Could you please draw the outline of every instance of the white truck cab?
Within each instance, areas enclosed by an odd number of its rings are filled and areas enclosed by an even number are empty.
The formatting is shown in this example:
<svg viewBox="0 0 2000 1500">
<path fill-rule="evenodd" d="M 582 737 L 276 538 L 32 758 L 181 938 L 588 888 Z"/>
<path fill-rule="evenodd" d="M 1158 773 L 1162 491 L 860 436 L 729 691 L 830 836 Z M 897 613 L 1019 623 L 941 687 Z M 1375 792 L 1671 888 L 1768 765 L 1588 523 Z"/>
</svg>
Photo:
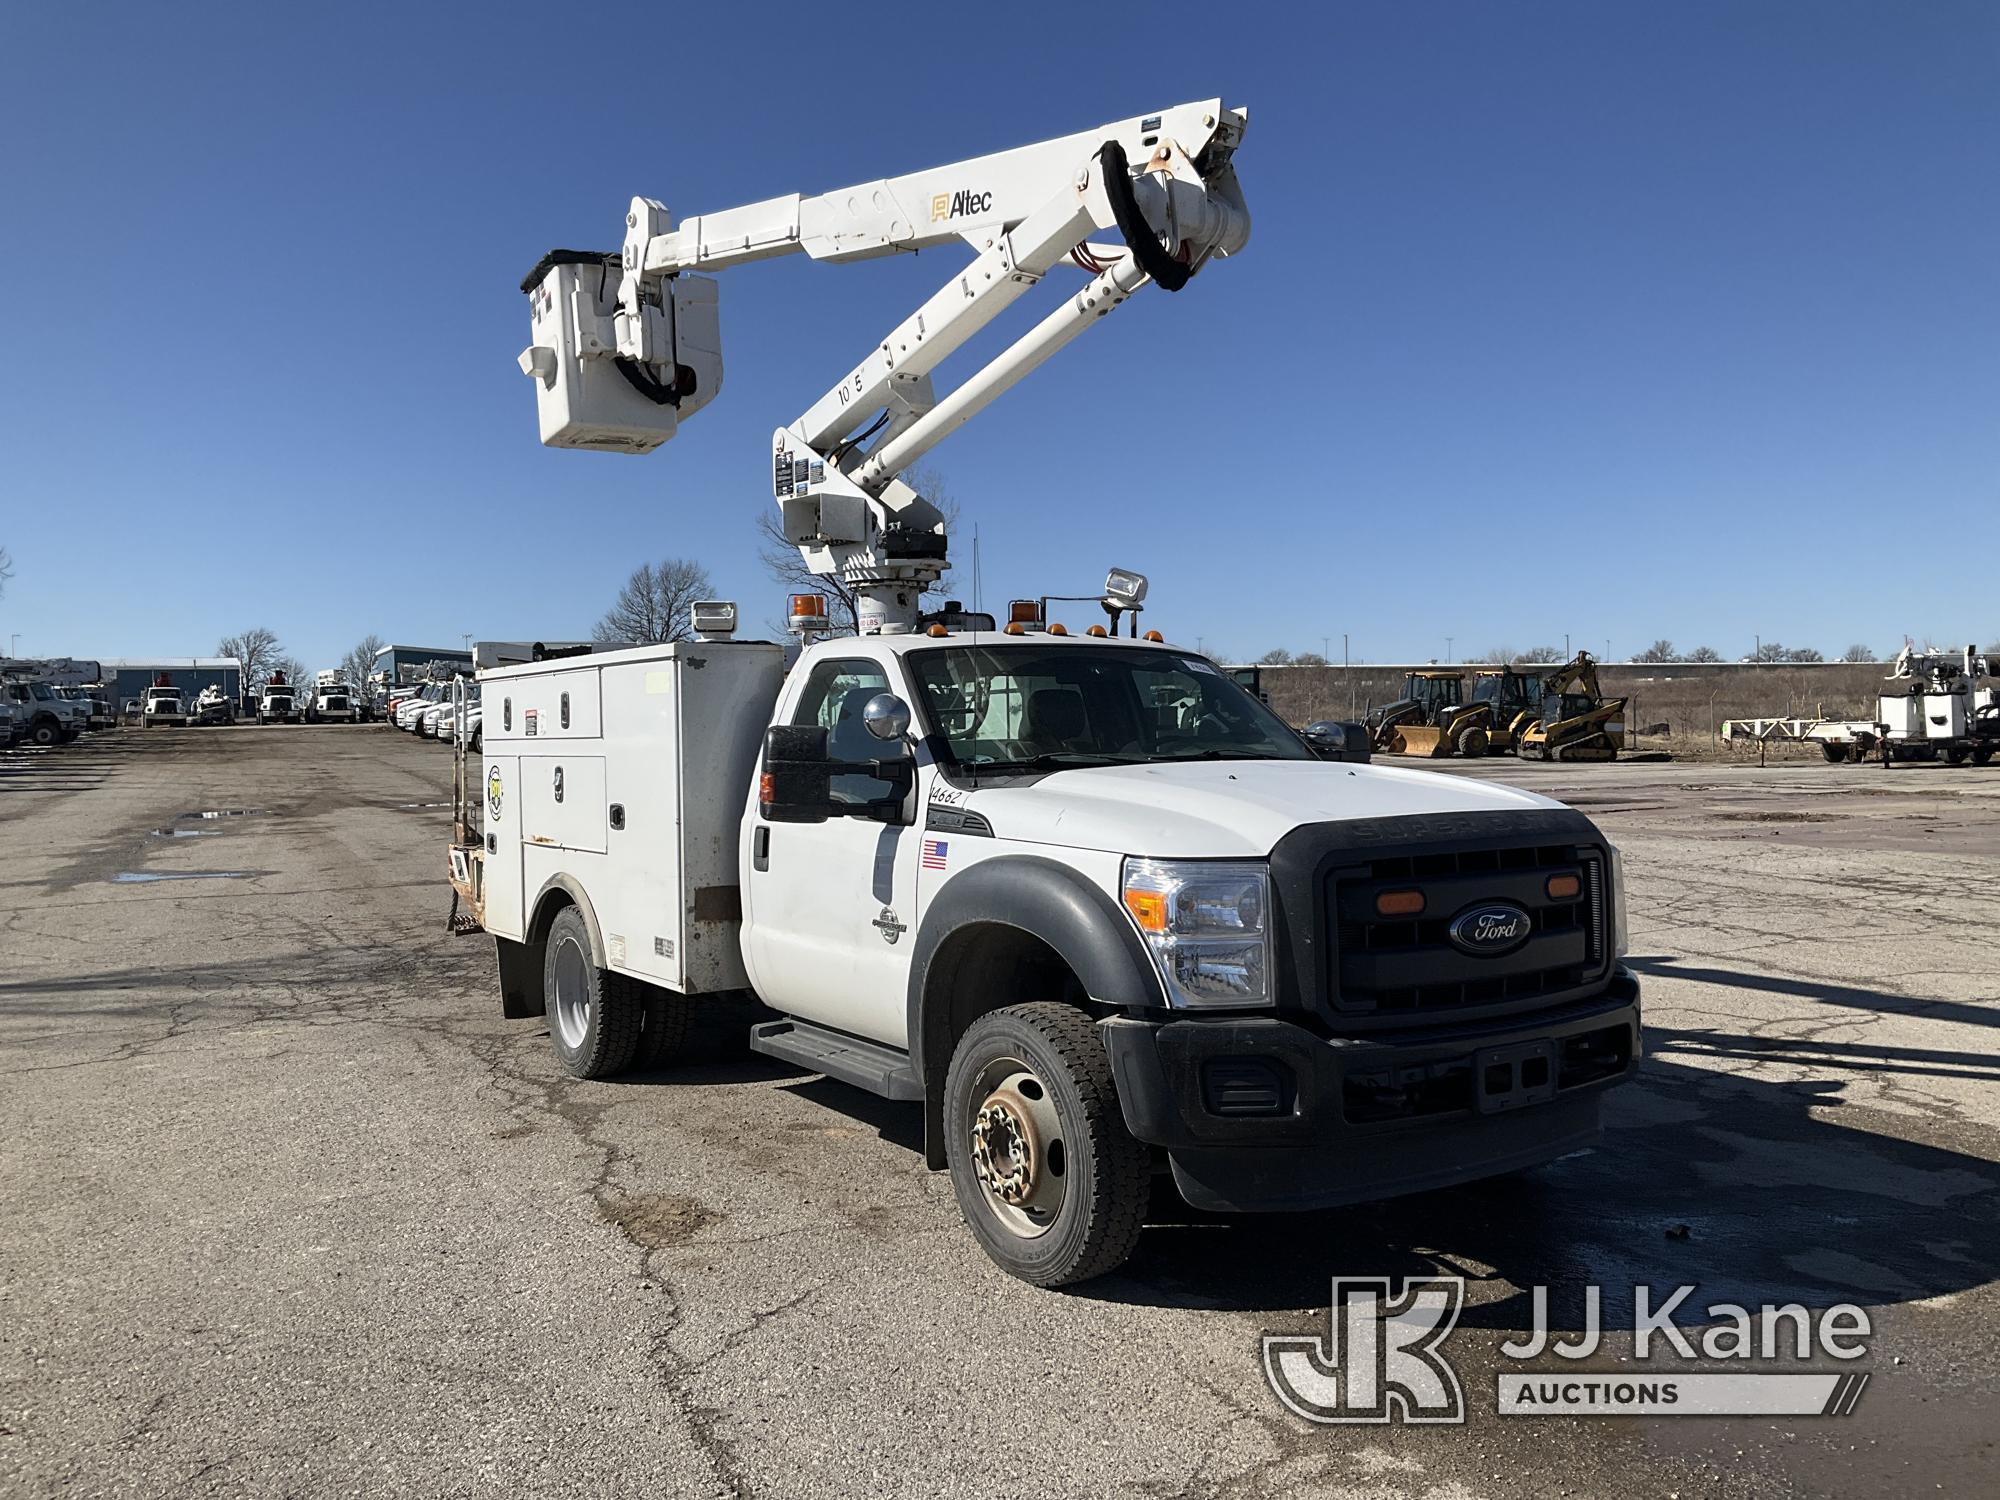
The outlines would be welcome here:
<svg viewBox="0 0 2000 1500">
<path fill-rule="evenodd" d="M 631 649 L 484 672 L 483 834 L 466 829 L 453 853 L 454 882 L 497 942 L 505 1013 L 546 1016 L 563 1063 L 592 1078 L 670 1053 L 693 1004 L 752 996 L 784 1017 L 752 1027 L 755 1049 L 923 1108 L 928 1164 L 950 1168 L 969 1227 L 998 1264 L 1034 1283 L 1058 1284 L 1105 1272 L 1131 1252 L 1156 1163 L 1192 1205 L 1219 1210 L 1306 1209 L 1443 1185 L 1551 1160 L 1594 1137 L 1603 1090 L 1630 1077 L 1639 1057 L 1638 985 L 1618 962 L 1624 935 L 1617 854 L 1583 815 L 1525 791 L 1436 773 L 1329 762 L 1203 655 L 1158 641 L 943 630 L 818 641 L 785 673 L 778 645 L 724 640 Z"/>
<path fill-rule="evenodd" d="M 314 722 L 359 723 L 362 716 L 358 700 L 344 676 L 336 670 L 322 670 L 316 676 L 307 718 Z"/>
<path fill-rule="evenodd" d="M 266 682 L 258 700 L 257 723 L 262 724 L 300 722 L 305 714 L 298 698 L 298 691 L 283 672 L 275 672 Z"/>
<path fill-rule="evenodd" d="M 188 709 L 180 691 L 170 680 L 163 677 L 147 689 L 141 712 L 142 727 L 149 728 L 157 724 L 185 726 L 189 721 Z"/>
</svg>

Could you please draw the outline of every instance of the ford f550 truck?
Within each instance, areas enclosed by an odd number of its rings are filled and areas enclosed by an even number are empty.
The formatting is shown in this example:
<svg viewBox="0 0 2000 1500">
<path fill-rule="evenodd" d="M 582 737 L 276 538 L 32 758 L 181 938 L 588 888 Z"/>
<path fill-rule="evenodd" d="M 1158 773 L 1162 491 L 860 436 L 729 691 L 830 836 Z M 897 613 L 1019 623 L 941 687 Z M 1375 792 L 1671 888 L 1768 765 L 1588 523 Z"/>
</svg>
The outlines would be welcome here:
<svg viewBox="0 0 2000 1500">
<path fill-rule="evenodd" d="M 1454 1183 L 1547 1161 L 1593 1139 L 1605 1090 L 1630 1076 L 1639 1055 L 1638 985 L 1618 962 L 1624 931 L 1618 854 L 1584 816 L 1533 794 L 1459 777 L 1321 760 L 1276 716 L 1199 654 L 1157 642 L 956 631 L 819 641 L 786 674 L 778 645 L 724 640 L 650 647 L 484 673 L 483 836 L 454 850 L 455 879 L 497 942 L 504 1013 L 547 1017 L 558 1056 L 578 1076 L 603 1077 L 672 1052 L 694 1005 L 751 994 L 784 1018 L 754 1026 L 754 1048 L 922 1109 L 928 1164 L 949 1168 L 969 1227 L 1000 1266 L 1036 1284 L 1061 1284 L 1110 1270 L 1133 1249 L 1156 1165 L 1196 1207 L 1227 1210 L 1307 1209 Z"/>
<path fill-rule="evenodd" d="M 653 452 L 720 391 L 722 356 L 713 271 L 793 252 L 832 262 L 957 245 L 973 257 L 802 415 L 774 432 L 765 460 L 782 531 L 812 574 L 839 581 L 855 604 L 855 635 L 825 639 L 825 597 L 795 595 L 789 621 L 806 644 L 788 673 L 779 645 L 734 639 L 734 606 L 695 605 L 696 640 L 482 670 L 482 760 L 459 748 L 452 883 L 496 945 L 504 1013 L 545 1017 L 564 1066 L 591 1079 L 671 1057 L 695 1007 L 754 998 L 777 1015 L 751 1025 L 755 1049 L 920 1109 L 928 1165 L 949 1170 L 967 1225 L 995 1262 L 1028 1282 L 1057 1286 L 1109 1271 L 1134 1249 L 1156 1170 L 1208 1210 L 1305 1209 L 1457 1182 L 1547 1161 L 1593 1138 L 1604 1093 L 1633 1074 L 1640 1048 L 1638 986 L 1618 961 L 1625 932 L 1618 855 L 1585 817 L 1538 796 L 1460 778 L 1325 759 L 1203 654 L 1136 634 L 1147 581 L 1114 569 L 1100 601 L 1109 620 L 1073 637 L 1023 600 L 1007 622 L 921 604 L 946 567 L 945 514 L 899 476 L 948 434 L 1148 285 L 1175 292 L 1246 246 L 1250 224 L 1233 163 L 1248 117 L 1214 98 L 926 172 L 674 220 L 658 200 L 632 199 L 618 252 L 551 251 L 526 277 L 533 341 L 522 354 L 545 444 L 627 454 Z M 946 394 L 933 388 L 939 365 L 1040 281 L 1080 272 L 1039 321 Z M 1150 445 L 1227 388 L 1193 379 L 1151 382 L 1125 417 Z M 1097 391 L 1095 417 L 1115 429 L 1118 393 Z"/>
</svg>

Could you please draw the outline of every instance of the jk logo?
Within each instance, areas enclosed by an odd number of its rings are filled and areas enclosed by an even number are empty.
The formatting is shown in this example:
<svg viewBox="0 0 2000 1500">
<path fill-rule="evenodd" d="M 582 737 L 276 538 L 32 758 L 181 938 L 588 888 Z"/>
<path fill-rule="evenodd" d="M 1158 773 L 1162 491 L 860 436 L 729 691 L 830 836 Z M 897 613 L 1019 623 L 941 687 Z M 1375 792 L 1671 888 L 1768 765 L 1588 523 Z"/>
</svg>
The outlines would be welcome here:
<svg viewBox="0 0 2000 1500">
<path fill-rule="evenodd" d="M 1284 1406 L 1307 1420 L 1322 1423 L 1464 1423 L 1465 1405 L 1459 1379 L 1438 1348 L 1454 1328 L 1465 1297 L 1462 1277 L 1409 1277 L 1393 1297 L 1389 1278 L 1336 1278 L 1332 1282 L 1328 1337 L 1265 1335 L 1262 1341 L 1266 1376 Z"/>
</svg>

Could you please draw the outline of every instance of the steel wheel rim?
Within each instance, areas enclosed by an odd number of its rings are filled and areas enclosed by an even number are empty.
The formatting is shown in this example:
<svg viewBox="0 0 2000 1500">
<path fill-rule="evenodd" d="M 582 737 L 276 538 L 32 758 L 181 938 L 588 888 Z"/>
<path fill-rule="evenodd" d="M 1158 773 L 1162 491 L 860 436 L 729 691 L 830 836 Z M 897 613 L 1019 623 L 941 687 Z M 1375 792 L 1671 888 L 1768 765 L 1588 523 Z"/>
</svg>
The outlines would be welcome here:
<svg viewBox="0 0 2000 1500">
<path fill-rule="evenodd" d="M 967 1096 L 966 1116 L 962 1122 L 981 1202 L 994 1221 L 1016 1238 L 1032 1240 L 1043 1235 L 1057 1222 L 1067 1195 L 1067 1151 L 1063 1125 L 1047 1087 L 1031 1067 L 1019 1058 L 1009 1056 L 992 1059 L 982 1066 Z"/>
<path fill-rule="evenodd" d="M 564 937 L 558 943 L 554 973 L 557 1007 L 557 1024 L 562 1041 L 572 1049 L 581 1047 L 587 1034 L 590 1020 L 590 979 L 588 962 L 580 947 L 572 938 Z"/>
</svg>

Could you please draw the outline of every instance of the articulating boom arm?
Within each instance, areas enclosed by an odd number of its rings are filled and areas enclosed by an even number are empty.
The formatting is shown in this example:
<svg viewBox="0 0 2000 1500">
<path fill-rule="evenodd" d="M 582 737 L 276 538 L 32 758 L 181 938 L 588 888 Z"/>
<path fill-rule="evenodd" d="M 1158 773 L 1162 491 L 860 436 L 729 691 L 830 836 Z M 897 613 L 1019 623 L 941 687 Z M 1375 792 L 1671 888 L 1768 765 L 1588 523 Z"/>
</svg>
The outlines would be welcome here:
<svg viewBox="0 0 2000 1500">
<path fill-rule="evenodd" d="M 533 307 L 535 341 L 520 361 L 537 382 L 544 443 L 643 453 L 660 445 L 720 387 L 721 362 L 713 283 L 693 273 L 800 251 L 818 260 L 843 262 L 966 241 L 976 256 L 797 420 L 773 434 L 771 473 L 784 530 L 817 575 L 836 577 L 858 594 L 862 630 L 909 628 L 921 593 L 943 571 L 946 542 L 941 514 L 896 476 L 1149 280 L 1176 291 L 1211 258 L 1237 253 L 1248 240 L 1249 221 L 1231 163 L 1248 118 L 1213 99 L 1106 125 L 1098 130 L 810 198 L 790 195 L 673 224 L 663 204 L 635 198 L 620 254 L 552 251 L 523 284 Z M 957 387 L 940 397 L 931 384 L 936 368 L 1067 258 L 1091 278 L 1081 289 Z M 1092 244 L 1098 231 L 1115 231 L 1117 243 Z"/>
</svg>

